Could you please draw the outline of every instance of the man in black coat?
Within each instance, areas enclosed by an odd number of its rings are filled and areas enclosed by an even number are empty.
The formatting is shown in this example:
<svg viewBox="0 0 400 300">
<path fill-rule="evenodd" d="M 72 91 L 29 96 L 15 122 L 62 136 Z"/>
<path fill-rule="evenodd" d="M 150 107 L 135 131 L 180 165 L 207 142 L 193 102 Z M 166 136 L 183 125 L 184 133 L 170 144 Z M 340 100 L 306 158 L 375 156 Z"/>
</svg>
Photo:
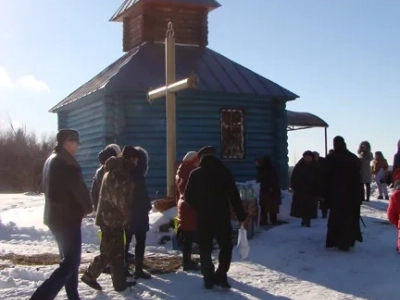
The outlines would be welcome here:
<svg viewBox="0 0 400 300">
<path fill-rule="evenodd" d="M 185 192 L 185 201 L 194 208 L 197 214 L 197 223 L 200 253 L 201 269 L 205 287 L 210 290 L 215 285 L 226 288 L 230 288 L 227 278 L 227 273 L 229 270 L 232 257 L 232 251 L 233 247 L 232 240 L 231 207 L 233 208 L 238 220 L 244 227 L 246 217 L 242 202 L 233 177 L 231 173 L 217 157 L 215 149 L 211 145 L 201 149 L 198 153 L 200 161 L 199 167 L 191 172 Z M 220 250 L 219 255 L 219 265 L 216 271 L 212 261 L 213 239 L 216 238 Z"/>
<path fill-rule="evenodd" d="M 64 285 L 65 287 L 68 299 L 72 299 L 76 300 L 80 299 L 78 292 L 78 272 L 81 259 L 81 244 L 82 240 L 81 231 L 81 225 L 83 217 L 87 214 L 91 213 L 93 209 L 89 192 L 84 182 L 80 166 L 74 157 L 79 147 L 79 133 L 75 130 L 69 129 L 59 130 L 57 137 L 57 144 L 52 155 L 46 160 L 43 170 L 43 187 L 45 195 L 44 223 L 47 225 L 55 237 L 61 257 L 60 266 L 52 274 L 35 292 L 31 298 L 32 300 L 54 299 Z"/>
<path fill-rule="evenodd" d="M 314 151 L 314 157 L 316 164 L 318 175 L 319 173 L 318 177 L 320 180 L 319 187 L 323 187 L 323 179 L 325 158 L 320 156 L 318 152 L 316 151 Z M 328 212 L 328 210 L 326 202 L 321 198 L 322 196 L 323 190 L 321 194 L 321 192 L 319 192 L 319 207 L 321 211 L 322 215 L 323 218 L 327 218 Z"/>
<path fill-rule="evenodd" d="M 325 199 L 330 210 L 326 242 L 326 248 L 336 247 L 342 251 L 347 251 L 354 246 L 356 241 L 362 242 L 362 236 L 360 228 L 360 206 L 363 200 L 363 186 L 360 180 L 360 176 L 361 168 L 360 161 L 356 155 L 347 150 L 346 143 L 342 137 L 338 136 L 334 138 L 334 152 L 326 157 L 325 162 L 326 169 L 325 172 L 326 194 Z"/>
</svg>

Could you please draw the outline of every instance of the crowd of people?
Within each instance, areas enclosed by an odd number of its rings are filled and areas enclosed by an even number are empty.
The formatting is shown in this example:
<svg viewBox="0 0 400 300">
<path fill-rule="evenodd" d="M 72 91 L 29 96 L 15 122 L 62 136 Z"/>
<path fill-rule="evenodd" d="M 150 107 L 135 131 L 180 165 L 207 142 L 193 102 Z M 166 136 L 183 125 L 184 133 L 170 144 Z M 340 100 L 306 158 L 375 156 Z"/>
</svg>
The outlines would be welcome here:
<svg viewBox="0 0 400 300">
<path fill-rule="evenodd" d="M 44 166 L 42 181 L 45 195 L 44 222 L 53 234 L 57 243 L 61 258 L 60 266 L 35 291 L 31 299 L 54 299 L 64 286 L 69 300 L 80 300 L 78 289 L 78 273 L 81 260 L 81 246 L 82 242 L 81 225 L 84 217 L 95 212 L 95 224 L 100 227 L 100 253 L 92 261 L 80 279 L 94 290 L 103 290 L 97 280 L 101 273 L 110 273 L 113 286 L 116 291 L 122 291 L 136 284 L 135 279 L 151 279 L 151 274 L 143 269 L 146 239 L 146 235 L 149 230 L 149 212 L 152 207 L 146 184 L 146 177 L 149 166 L 149 155 L 142 147 L 125 146 L 122 150 L 117 144 L 108 145 L 98 156 L 100 167 L 94 175 L 91 192 L 86 187 L 80 166 L 74 157 L 80 145 L 78 131 L 71 129 L 66 129 L 58 131 L 56 147 Z M 205 288 L 210 289 L 216 286 L 230 288 L 227 276 L 232 257 L 232 234 L 231 211 L 232 207 L 241 226 L 246 227 L 246 216 L 235 181 L 231 173 L 217 157 L 215 148 L 207 146 L 197 151 L 189 151 L 178 168 L 176 176 L 176 197 L 178 209 L 178 229 L 183 251 L 183 267 L 184 271 L 201 270 Z M 212 261 L 213 242 L 215 238 L 219 247 L 219 262 L 217 270 Z M 200 247 L 200 266 L 191 258 L 192 246 L 195 241 Z M 128 251 L 134 236 L 136 241 L 134 254 Z M 133 275 L 129 269 L 132 259 L 134 263 Z M 126 277 L 135 277 L 131 281 Z"/>
<path fill-rule="evenodd" d="M 152 207 L 146 184 L 146 178 L 149 167 L 149 154 L 141 147 L 126 146 L 122 149 L 116 144 L 109 145 L 97 155 L 101 166 L 94 175 L 91 192 L 86 187 L 79 164 L 74 157 L 79 147 L 79 132 L 70 128 L 58 131 L 56 148 L 43 167 L 43 185 L 45 196 L 44 222 L 53 234 L 57 243 L 61 258 L 60 266 L 36 290 L 31 299 L 54 299 L 64 286 L 69 300 L 80 299 L 78 291 L 78 273 L 81 260 L 81 246 L 82 242 L 81 225 L 84 217 L 95 211 L 95 224 L 100 227 L 100 253 L 93 260 L 80 279 L 93 289 L 103 290 L 97 280 L 101 273 L 110 273 L 113 286 L 116 291 L 121 291 L 136 284 L 135 279 L 151 279 L 151 274 L 143 269 L 147 231 L 149 231 L 149 212 Z M 291 215 L 302 219 L 301 226 L 310 227 L 312 219 L 318 216 L 318 203 L 324 219 L 329 215 L 326 248 L 336 247 L 340 250 L 347 251 L 363 239 L 359 224 L 361 203 L 370 200 L 372 176 L 377 181 L 380 199 L 389 199 L 387 185 L 393 183 L 395 191 L 391 196 L 388 212 L 389 221 L 399 227 L 398 250 L 400 246 L 400 140 L 393 164 L 394 173 L 390 174 L 388 164 L 380 150 L 371 155 L 371 146 L 367 141 L 361 142 L 357 156 L 349 151 L 343 138 L 338 136 L 333 139 L 334 147 L 324 159 L 316 152 L 306 151 L 294 168 L 291 178 L 291 188 L 293 192 Z M 231 173 L 217 157 L 215 148 L 207 146 L 197 151 L 189 151 L 184 157 L 176 172 L 177 234 L 182 250 L 182 264 L 185 271 L 201 271 L 205 288 L 212 289 L 215 285 L 230 289 L 227 277 L 232 257 L 232 230 L 231 215 L 232 209 L 240 225 L 246 228 L 246 214 L 234 179 Z M 279 177 L 270 158 L 265 156 L 255 160 L 257 170 L 256 181 L 260 184 L 259 203 L 261 210 L 261 225 L 276 224 L 281 200 Z M 216 270 L 212 260 L 213 242 L 215 238 L 219 247 L 219 264 Z M 200 246 L 200 266 L 192 258 L 192 248 L 194 241 Z M 133 236 L 136 240 L 134 253 L 129 252 Z M 128 267 L 133 260 L 134 270 L 133 275 Z M 135 277 L 131 281 L 126 277 Z"/>
<path fill-rule="evenodd" d="M 325 158 L 319 156 L 318 152 L 306 151 L 300 161 L 295 165 L 291 177 L 291 187 L 293 194 L 290 216 L 302 219 L 300 226 L 311 227 L 311 220 L 318 217 L 318 203 L 324 219 L 329 214 L 326 242 L 326 248 L 336 247 L 340 250 L 347 251 L 354 246 L 356 241 L 361 243 L 363 239 L 360 228 L 360 207 L 362 203 L 370 201 L 371 195 L 371 181 L 375 181 L 378 187 L 378 199 L 389 200 L 388 185 L 393 185 L 395 191 L 392 196 L 388 209 L 389 221 L 399 227 L 400 203 L 400 192 L 396 192 L 400 185 L 400 140 L 398 144 L 398 150 L 394 157 L 393 166 L 393 171 L 389 171 L 389 165 L 382 152 L 378 151 L 372 154 L 370 142 L 366 141 L 361 142 L 357 152 L 358 156 L 349 151 L 343 138 L 338 136 L 333 141 L 334 147 Z"/>
</svg>

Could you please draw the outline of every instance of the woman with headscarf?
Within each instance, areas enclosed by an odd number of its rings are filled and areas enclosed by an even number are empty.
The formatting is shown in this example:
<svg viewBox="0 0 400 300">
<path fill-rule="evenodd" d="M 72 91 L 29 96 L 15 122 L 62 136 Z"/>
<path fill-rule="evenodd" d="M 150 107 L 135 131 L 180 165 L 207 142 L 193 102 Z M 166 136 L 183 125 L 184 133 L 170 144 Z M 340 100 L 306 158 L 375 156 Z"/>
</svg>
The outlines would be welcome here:
<svg viewBox="0 0 400 300">
<path fill-rule="evenodd" d="M 131 225 L 126 234 L 126 247 L 125 255 L 126 261 L 133 257 L 135 266 L 134 275 L 135 278 L 150 279 L 152 275 L 143 269 L 145 249 L 147 231 L 149 231 L 149 212 L 152 208 L 151 201 L 147 190 L 146 177 L 148 170 L 148 165 L 149 159 L 147 151 L 141 147 L 137 147 L 134 148 L 138 151 L 139 155 L 136 167 L 132 173 L 132 179 L 134 183 L 133 200 L 131 207 L 132 211 L 131 218 Z M 128 252 L 133 236 L 135 236 L 136 243 L 135 248 L 135 253 L 134 255 Z"/>
<path fill-rule="evenodd" d="M 291 187 L 293 191 L 293 195 L 290 216 L 298 218 L 302 218 L 301 226 L 311 227 L 311 218 L 317 218 L 318 208 L 319 180 L 319 173 L 314 159 L 314 155 L 312 151 L 305 151 L 303 157 L 296 165 L 292 173 L 291 180 Z"/>
<path fill-rule="evenodd" d="M 367 141 L 362 141 L 357 152 L 358 153 L 361 164 L 361 171 L 360 178 L 362 184 L 365 185 L 366 193 L 366 197 L 364 197 L 364 201 L 370 201 L 371 185 L 370 187 L 372 180 L 371 167 L 371 163 L 373 159 L 373 156 L 371 152 L 371 146 L 369 142 Z"/>
<path fill-rule="evenodd" d="M 186 154 L 178 168 L 176 176 L 176 191 L 178 215 L 179 222 L 178 227 L 179 234 L 182 245 L 183 265 L 183 271 L 200 270 L 198 264 L 191 259 L 192 249 L 193 242 L 196 240 L 196 232 L 197 228 L 196 213 L 192 207 L 184 201 L 184 194 L 190 173 L 199 166 L 199 161 L 196 151 L 191 151 Z"/>
<path fill-rule="evenodd" d="M 273 225 L 277 223 L 277 215 L 279 212 L 279 207 L 281 203 L 281 192 L 279 182 L 279 178 L 277 172 L 272 164 L 271 159 L 267 156 L 265 156 L 256 160 L 257 172 L 256 182 L 260 184 L 259 204 L 261 209 L 261 216 L 260 225 L 263 226 L 268 225 L 269 221 Z"/>
</svg>

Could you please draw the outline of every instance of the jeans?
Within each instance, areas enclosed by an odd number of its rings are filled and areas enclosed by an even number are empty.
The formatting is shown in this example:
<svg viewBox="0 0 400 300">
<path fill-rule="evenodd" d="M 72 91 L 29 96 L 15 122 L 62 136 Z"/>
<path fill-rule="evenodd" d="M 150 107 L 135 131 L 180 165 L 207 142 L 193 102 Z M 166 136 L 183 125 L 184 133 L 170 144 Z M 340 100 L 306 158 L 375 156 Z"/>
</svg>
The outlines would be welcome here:
<svg viewBox="0 0 400 300">
<path fill-rule="evenodd" d="M 76 227 L 59 226 L 55 227 L 51 226 L 50 229 L 56 240 L 59 249 L 61 260 L 59 266 L 43 284 L 36 290 L 30 299 L 33 300 L 53 300 L 64 286 L 65 286 L 67 296 L 69 300 L 78 300 L 80 299 L 78 291 L 78 273 L 81 260 L 81 247 L 82 239 L 80 226 Z"/>
</svg>

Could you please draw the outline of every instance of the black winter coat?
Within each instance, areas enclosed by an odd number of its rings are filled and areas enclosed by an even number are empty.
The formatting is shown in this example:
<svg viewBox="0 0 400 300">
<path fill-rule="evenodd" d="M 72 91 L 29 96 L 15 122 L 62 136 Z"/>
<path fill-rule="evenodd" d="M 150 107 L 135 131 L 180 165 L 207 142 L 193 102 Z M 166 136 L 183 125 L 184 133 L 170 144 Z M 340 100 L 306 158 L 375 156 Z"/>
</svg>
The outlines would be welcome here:
<svg viewBox="0 0 400 300">
<path fill-rule="evenodd" d="M 291 210 L 290 214 L 292 217 L 307 218 L 316 218 L 318 210 L 318 197 L 320 193 L 319 189 L 320 179 L 320 171 L 315 160 L 307 164 L 302 158 L 296 165 L 292 173 L 291 180 L 291 187 L 293 191 Z"/>
<path fill-rule="evenodd" d="M 239 222 L 243 222 L 246 218 L 245 213 L 241 199 L 233 177 L 231 173 L 217 157 L 213 156 L 206 156 L 201 159 L 200 166 L 191 172 L 185 192 L 184 197 L 186 202 L 194 208 L 197 214 L 197 226 L 199 232 L 206 231 L 214 231 L 218 230 L 225 231 L 232 231 L 231 218 L 231 206 L 233 209 Z"/>
<path fill-rule="evenodd" d="M 43 170 L 43 178 L 42 183 L 45 196 L 44 223 L 50 227 L 55 227 L 59 226 L 66 227 L 71 227 L 80 226 L 84 215 L 92 212 L 93 210 L 89 192 L 83 179 L 81 169 L 75 158 L 65 150 L 61 150 L 53 153 L 46 161 Z"/>
</svg>

